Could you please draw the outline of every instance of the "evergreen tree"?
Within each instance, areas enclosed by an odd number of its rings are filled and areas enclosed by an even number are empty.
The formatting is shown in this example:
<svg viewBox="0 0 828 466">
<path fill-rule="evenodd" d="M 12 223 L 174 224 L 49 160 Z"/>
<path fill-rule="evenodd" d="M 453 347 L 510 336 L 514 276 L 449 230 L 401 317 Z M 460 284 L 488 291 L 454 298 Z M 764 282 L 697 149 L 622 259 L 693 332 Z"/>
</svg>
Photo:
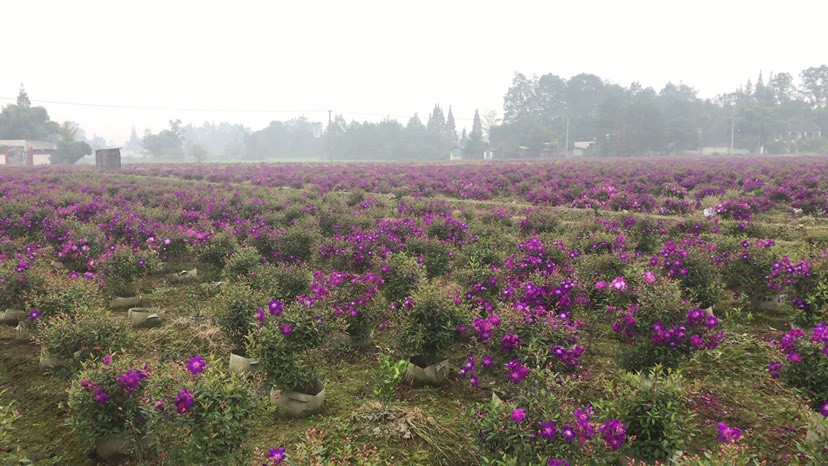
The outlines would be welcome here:
<svg viewBox="0 0 828 466">
<path fill-rule="evenodd" d="M 468 137 L 468 142 L 465 153 L 470 158 L 482 158 L 482 153 L 484 148 L 482 123 L 479 114 L 479 112 L 476 108 L 473 122 L 472 129 Z"/>
<path fill-rule="evenodd" d="M 28 108 L 31 107 L 31 103 L 26 91 L 22 83 L 17 98 L 17 106 L 24 108 Z"/>
<path fill-rule="evenodd" d="M 453 142 L 457 142 L 457 136 L 456 125 L 451 106 L 450 105 L 446 119 L 446 134 Z"/>
<path fill-rule="evenodd" d="M 436 103 L 432 113 L 427 123 L 427 130 L 433 133 L 443 135 L 446 133 L 446 120 L 441 107 Z"/>
</svg>

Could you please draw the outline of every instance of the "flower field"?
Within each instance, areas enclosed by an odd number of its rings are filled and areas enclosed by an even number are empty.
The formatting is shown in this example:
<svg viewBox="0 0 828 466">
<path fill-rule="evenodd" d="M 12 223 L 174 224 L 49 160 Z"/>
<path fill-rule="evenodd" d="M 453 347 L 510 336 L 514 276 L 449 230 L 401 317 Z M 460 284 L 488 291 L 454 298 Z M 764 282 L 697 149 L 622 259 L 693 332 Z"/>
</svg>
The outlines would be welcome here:
<svg viewBox="0 0 828 466">
<path fill-rule="evenodd" d="M 428 164 L 142 165 L 104 173 L 78 167 L 0 168 L 0 464 L 304 464 L 680 465 L 827 464 L 828 452 L 828 158 L 785 157 Z"/>
</svg>

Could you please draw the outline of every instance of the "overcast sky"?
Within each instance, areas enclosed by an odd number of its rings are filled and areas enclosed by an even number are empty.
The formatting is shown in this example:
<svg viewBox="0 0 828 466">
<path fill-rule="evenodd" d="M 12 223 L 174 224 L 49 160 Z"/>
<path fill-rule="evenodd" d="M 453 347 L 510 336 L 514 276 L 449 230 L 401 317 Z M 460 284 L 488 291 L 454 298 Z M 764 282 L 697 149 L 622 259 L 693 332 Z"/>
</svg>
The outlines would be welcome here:
<svg viewBox="0 0 828 466">
<path fill-rule="evenodd" d="M 662 1 L 427 1 L 292 0 L 284 1 L 63 1 L 4 1 L 0 9 L 3 18 L 0 77 L 0 105 L 13 103 L 22 82 L 34 105 L 43 105 L 55 121 L 74 120 L 87 132 L 121 145 L 133 127 L 159 132 L 172 118 L 199 125 L 206 121 L 240 123 L 257 131 L 273 120 L 284 120 L 302 114 L 315 121 L 327 121 L 328 108 L 350 120 L 377 120 L 389 116 L 404 124 L 417 111 L 424 123 L 435 103 L 452 108 L 459 129 L 470 128 L 474 109 L 502 111 L 502 100 L 516 71 L 530 76 L 551 73 L 567 78 L 583 72 L 626 86 L 636 81 L 659 90 L 668 82 L 685 82 L 706 98 L 735 90 L 749 78 L 755 82 L 759 72 L 790 72 L 795 78 L 802 69 L 827 63 L 825 28 L 828 2 L 809 0 L 774 2 L 724 0 Z"/>
</svg>

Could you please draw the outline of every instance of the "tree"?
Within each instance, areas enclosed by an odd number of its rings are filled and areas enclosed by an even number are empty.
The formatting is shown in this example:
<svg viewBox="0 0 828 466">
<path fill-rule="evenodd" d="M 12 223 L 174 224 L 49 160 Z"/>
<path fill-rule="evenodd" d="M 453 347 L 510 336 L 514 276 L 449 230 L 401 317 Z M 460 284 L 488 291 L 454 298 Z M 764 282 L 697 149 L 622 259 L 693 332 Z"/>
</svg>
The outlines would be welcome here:
<svg viewBox="0 0 828 466">
<path fill-rule="evenodd" d="M 4 107 L 0 115 L 0 139 L 12 139 L 45 140 L 49 138 L 57 133 L 58 125 L 50 119 L 45 107 L 27 107 L 10 104 Z"/>
<path fill-rule="evenodd" d="M 91 153 L 92 149 L 90 145 L 83 141 L 76 141 L 76 136 L 79 128 L 76 123 L 69 121 L 65 121 L 58 127 L 58 135 L 61 137 L 57 144 L 57 151 L 51 155 L 50 160 L 51 164 L 74 164 L 83 157 Z"/>
<path fill-rule="evenodd" d="M 152 134 L 150 130 L 146 130 L 141 143 L 146 153 L 152 156 L 174 160 L 181 160 L 184 158 L 183 139 L 183 130 L 181 127 L 181 120 L 170 120 L 169 123 L 170 128 L 161 131 L 157 134 Z"/>
<path fill-rule="evenodd" d="M 451 106 L 450 105 L 446 119 L 446 126 L 445 133 L 453 142 L 457 142 L 457 133 L 455 120 L 453 115 Z"/>
<path fill-rule="evenodd" d="M 813 108 L 818 108 L 825 107 L 828 102 L 828 65 L 823 65 L 819 67 L 811 67 L 801 72 L 800 76 L 802 80 L 802 91 L 804 95 Z"/>
<path fill-rule="evenodd" d="M 31 103 L 27 93 L 22 83 L 17 98 L 17 106 L 27 108 L 31 107 Z"/>
<path fill-rule="evenodd" d="M 504 97 L 504 123 L 513 123 L 531 116 L 535 114 L 535 92 L 536 80 L 528 78 L 521 73 L 515 73 L 512 83 Z"/>
<path fill-rule="evenodd" d="M 446 120 L 443 113 L 442 109 L 439 104 L 435 104 L 433 111 L 428 120 L 426 127 L 429 132 L 436 134 L 445 135 L 446 133 Z"/>
<path fill-rule="evenodd" d="M 473 121 L 472 129 L 468 136 L 468 142 L 465 148 L 465 153 L 469 155 L 472 158 L 482 158 L 484 146 L 483 139 L 483 131 L 482 124 L 478 110 L 476 108 Z"/>
</svg>

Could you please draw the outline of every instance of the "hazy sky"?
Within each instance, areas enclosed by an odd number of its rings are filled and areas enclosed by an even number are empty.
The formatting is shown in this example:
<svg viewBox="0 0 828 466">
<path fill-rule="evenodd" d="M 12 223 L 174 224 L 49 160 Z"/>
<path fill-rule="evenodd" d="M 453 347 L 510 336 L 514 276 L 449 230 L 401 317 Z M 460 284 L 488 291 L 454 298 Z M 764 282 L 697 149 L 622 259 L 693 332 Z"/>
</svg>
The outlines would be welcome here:
<svg viewBox="0 0 828 466">
<path fill-rule="evenodd" d="M 45 106 L 54 121 L 75 120 L 86 131 L 121 145 L 132 129 L 160 131 L 174 118 L 200 126 L 204 121 L 241 123 L 253 130 L 302 114 L 315 121 L 327 121 L 328 108 L 350 120 L 377 120 L 389 116 L 404 124 L 417 111 L 424 123 L 435 103 L 452 108 L 459 128 L 470 127 L 474 109 L 502 111 L 502 99 L 517 71 L 527 75 L 553 73 L 566 79 L 583 71 L 628 87 L 633 80 L 660 90 L 669 81 L 692 85 L 703 98 L 731 91 L 761 72 L 790 72 L 795 78 L 802 69 L 827 63 L 825 25 L 828 3 L 811 0 L 772 2 L 724 0 L 598 1 L 367 1 L 352 0 L 228 1 L 64 1 L 5 1 L 0 9 L 3 18 L 0 78 L 0 104 L 13 103 L 22 82 L 34 104 Z"/>
</svg>

